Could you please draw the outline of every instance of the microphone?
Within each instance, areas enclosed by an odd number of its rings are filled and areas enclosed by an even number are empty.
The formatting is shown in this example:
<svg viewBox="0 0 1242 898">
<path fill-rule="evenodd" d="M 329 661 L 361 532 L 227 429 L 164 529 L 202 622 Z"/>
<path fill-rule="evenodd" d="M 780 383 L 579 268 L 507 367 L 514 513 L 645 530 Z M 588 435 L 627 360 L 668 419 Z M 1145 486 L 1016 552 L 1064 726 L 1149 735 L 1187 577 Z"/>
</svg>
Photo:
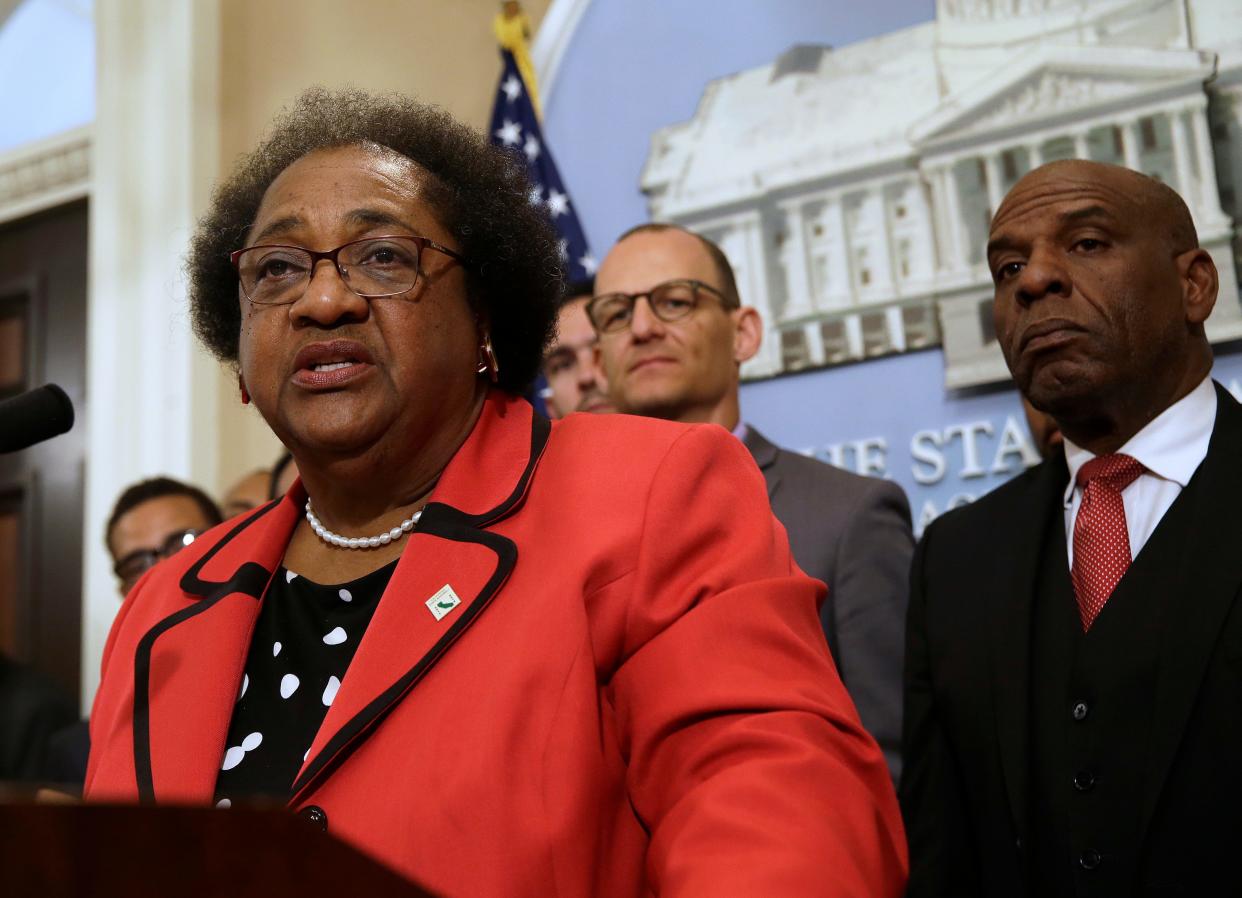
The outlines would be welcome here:
<svg viewBox="0 0 1242 898">
<path fill-rule="evenodd" d="M 15 452 L 69 431 L 74 423 L 74 411 L 70 399 L 60 387 L 54 384 L 47 384 L 0 403 L 0 453 Z"/>
</svg>

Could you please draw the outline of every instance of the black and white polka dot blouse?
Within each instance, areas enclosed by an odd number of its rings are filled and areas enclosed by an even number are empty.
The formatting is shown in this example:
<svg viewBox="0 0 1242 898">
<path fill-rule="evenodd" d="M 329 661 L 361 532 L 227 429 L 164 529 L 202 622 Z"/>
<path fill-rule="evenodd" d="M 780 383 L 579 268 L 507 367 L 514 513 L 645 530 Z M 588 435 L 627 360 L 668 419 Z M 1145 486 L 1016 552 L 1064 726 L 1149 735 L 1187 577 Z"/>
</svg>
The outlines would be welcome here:
<svg viewBox="0 0 1242 898">
<path fill-rule="evenodd" d="M 250 646 L 242 686 L 231 722 L 215 794 L 217 806 L 228 807 L 234 798 L 260 796 L 288 799 L 294 779 L 325 717 L 397 562 L 393 562 L 350 583 L 330 586 L 313 583 L 282 567 L 278 570 L 263 601 Z"/>
</svg>

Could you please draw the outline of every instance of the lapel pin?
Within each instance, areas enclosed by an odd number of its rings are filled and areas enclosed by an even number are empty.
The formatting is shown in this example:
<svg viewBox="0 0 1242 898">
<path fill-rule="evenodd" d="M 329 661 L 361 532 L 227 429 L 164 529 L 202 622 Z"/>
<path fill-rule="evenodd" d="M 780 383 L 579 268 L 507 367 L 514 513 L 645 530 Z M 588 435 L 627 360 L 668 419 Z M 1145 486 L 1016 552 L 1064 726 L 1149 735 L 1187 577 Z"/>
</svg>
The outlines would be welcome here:
<svg viewBox="0 0 1242 898">
<path fill-rule="evenodd" d="M 461 600 L 450 585 L 446 584 L 425 602 L 426 606 L 437 621 L 441 620 L 460 604 Z"/>
</svg>

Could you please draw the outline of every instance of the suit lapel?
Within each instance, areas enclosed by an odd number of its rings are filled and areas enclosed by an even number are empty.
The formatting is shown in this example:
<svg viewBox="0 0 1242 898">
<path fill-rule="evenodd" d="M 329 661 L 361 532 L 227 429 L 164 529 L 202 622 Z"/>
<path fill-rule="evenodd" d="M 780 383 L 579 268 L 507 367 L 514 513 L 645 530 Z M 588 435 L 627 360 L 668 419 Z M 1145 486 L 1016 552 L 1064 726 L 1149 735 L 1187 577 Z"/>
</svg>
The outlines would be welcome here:
<svg viewBox="0 0 1242 898">
<path fill-rule="evenodd" d="M 1183 734 L 1220 630 L 1242 586 L 1242 567 L 1233 561 L 1242 542 L 1242 522 L 1237 513 L 1237 503 L 1242 494 L 1242 407 L 1217 384 L 1218 411 L 1208 453 L 1182 497 L 1194 503 L 1187 516 L 1191 529 L 1176 587 L 1162 622 L 1157 684 L 1151 725 L 1152 741 L 1144 796 L 1142 826 L 1144 832 L 1150 821 Z"/>
<path fill-rule="evenodd" d="M 517 547 L 511 540 L 485 529 L 520 507 L 550 432 L 550 424 L 523 401 L 492 392 L 473 431 L 444 472 L 396 568 L 293 788 L 295 801 L 345 759 L 408 691 L 421 681 L 495 597 L 517 562 Z M 183 596 L 174 609 L 141 637 L 135 656 L 134 749 L 139 799 L 145 802 L 205 802 L 212 797 L 260 603 L 298 522 L 305 496 L 299 481 L 285 498 L 248 515 L 191 565 L 179 582 Z M 447 584 L 462 602 L 438 622 L 424 602 Z"/>
<path fill-rule="evenodd" d="M 518 547 L 510 540 L 485 528 L 519 508 L 550 432 L 549 423 L 524 402 L 496 398 L 489 401 L 478 426 L 446 470 L 403 554 L 294 784 L 292 802 L 297 803 L 352 752 L 402 698 L 422 680 L 494 599 L 517 562 Z M 438 620 L 426 603 L 447 585 L 462 602 Z"/>
<path fill-rule="evenodd" d="M 767 487 L 768 496 L 771 500 L 780 482 L 780 477 L 774 465 L 779 452 L 778 448 L 759 432 L 750 425 L 745 425 L 743 442 L 752 455 L 764 476 Z"/>
<path fill-rule="evenodd" d="M 191 565 L 179 582 L 183 595 L 177 610 L 163 618 L 142 637 L 136 649 L 133 735 L 137 788 L 140 801 L 180 802 L 209 800 L 213 792 L 228 727 L 241 684 L 251 634 L 263 596 L 299 515 L 292 499 L 267 504 L 241 521 Z"/>
<path fill-rule="evenodd" d="M 1007 509 L 1007 522 L 1013 522 L 1001 530 L 997 557 L 1008 559 L 1008 566 L 998 569 L 994 596 L 989 605 L 991 615 L 993 691 L 996 723 L 1002 769 L 1015 826 L 1019 833 L 1025 833 L 1028 819 L 1030 679 L 1030 665 L 1032 609 L 1045 535 L 1050 525 L 1050 515 L 1061 513 L 1063 492 L 1068 475 L 1062 455 L 1043 464 L 1032 479 L 1027 497 Z"/>
</svg>

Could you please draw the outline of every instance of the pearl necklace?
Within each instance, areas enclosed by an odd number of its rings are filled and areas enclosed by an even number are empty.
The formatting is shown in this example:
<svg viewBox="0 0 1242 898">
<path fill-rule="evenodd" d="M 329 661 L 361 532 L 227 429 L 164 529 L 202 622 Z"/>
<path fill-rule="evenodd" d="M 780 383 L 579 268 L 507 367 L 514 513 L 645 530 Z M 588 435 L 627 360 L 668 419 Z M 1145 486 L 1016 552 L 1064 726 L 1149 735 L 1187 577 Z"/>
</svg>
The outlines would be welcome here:
<svg viewBox="0 0 1242 898">
<path fill-rule="evenodd" d="M 319 538 L 329 544 L 340 548 L 353 549 L 375 548 L 391 543 L 411 531 L 422 515 L 422 509 L 420 509 L 392 529 L 377 536 L 354 538 L 344 537 L 329 530 L 323 526 L 312 510 L 311 503 L 308 497 L 305 508 L 305 516 L 312 529 Z"/>
</svg>

